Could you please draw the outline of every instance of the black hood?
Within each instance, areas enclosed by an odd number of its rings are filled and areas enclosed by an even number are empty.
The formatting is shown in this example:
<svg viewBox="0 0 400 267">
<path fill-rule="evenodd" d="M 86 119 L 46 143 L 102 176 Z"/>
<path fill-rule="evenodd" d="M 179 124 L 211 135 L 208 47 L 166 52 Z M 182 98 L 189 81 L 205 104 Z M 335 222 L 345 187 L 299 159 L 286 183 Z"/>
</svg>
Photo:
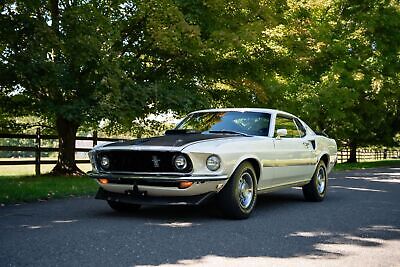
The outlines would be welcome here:
<svg viewBox="0 0 400 267">
<path fill-rule="evenodd" d="M 213 139 L 240 137 L 239 135 L 232 134 L 201 134 L 195 133 L 197 134 L 174 134 L 156 137 L 139 139 L 134 140 L 130 141 L 121 142 L 117 142 L 105 145 L 104 147 L 127 146 L 163 146 L 178 147 L 186 145 L 194 142 Z"/>
</svg>

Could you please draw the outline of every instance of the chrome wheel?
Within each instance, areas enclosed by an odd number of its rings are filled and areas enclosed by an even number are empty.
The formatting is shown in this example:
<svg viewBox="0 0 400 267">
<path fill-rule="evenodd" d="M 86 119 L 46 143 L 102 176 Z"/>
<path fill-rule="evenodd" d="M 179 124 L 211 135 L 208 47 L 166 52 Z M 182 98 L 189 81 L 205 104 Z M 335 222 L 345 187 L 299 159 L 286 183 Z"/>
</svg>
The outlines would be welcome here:
<svg viewBox="0 0 400 267">
<path fill-rule="evenodd" d="M 325 197 L 328 189 L 328 175 L 326 166 L 324 162 L 320 161 L 317 166 L 316 170 L 313 175 L 310 182 L 302 187 L 303 193 L 304 196 L 306 200 L 311 201 L 318 202 L 324 200 Z"/>
<path fill-rule="evenodd" d="M 218 193 L 217 197 L 219 206 L 222 212 L 228 217 L 235 219 L 243 219 L 248 218 L 254 209 L 257 197 L 257 180 L 254 169 L 253 165 L 248 161 L 244 161 L 238 166 L 222 190 Z"/>
<path fill-rule="evenodd" d="M 238 191 L 239 195 L 240 205 L 243 209 L 247 209 L 251 204 L 253 199 L 253 193 L 254 195 L 253 188 L 253 179 L 250 173 L 246 172 L 244 172 L 241 176 L 238 185 Z"/>
<path fill-rule="evenodd" d="M 326 173 L 324 168 L 319 168 L 317 176 L 317 190 L 320 195 L 322 195 L 324 193 L 326 184 Z"/>
</svg>

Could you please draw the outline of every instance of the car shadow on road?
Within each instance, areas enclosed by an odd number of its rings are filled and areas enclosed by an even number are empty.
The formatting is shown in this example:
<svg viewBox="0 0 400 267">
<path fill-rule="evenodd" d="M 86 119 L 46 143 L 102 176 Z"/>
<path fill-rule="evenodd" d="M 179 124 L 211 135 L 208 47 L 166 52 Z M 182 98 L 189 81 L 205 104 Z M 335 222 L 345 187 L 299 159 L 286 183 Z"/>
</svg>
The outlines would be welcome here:
<svg viewBox="0 0 400 267">
<path fill-rule="evenodd" d="M 140 210 L 136 211 L 122 213 L 113 211 L 109 208 L 100 211 L 96 211 L 96 216 L 110 219 L 113 218 L 127 218 L 141 220 L 139 219 L 152 220 L 178 220 L 209 221 L 211 222 L 216 219 L 223 220 L 230 220 L 223 215 L 220 211 L 216 199 L 211 199 L 210 201 L 200 206 L 142 206 Z M 267 194 L 258 196 L 256 207 L 256 210 L 261 209 L 278 210 L 283 206 L 289 206 L 296 202 L 304 203 L 304 199 L 300 193 L 296 194 L 295 189 L 294 189 L 284 192 Z"/>
</svg>

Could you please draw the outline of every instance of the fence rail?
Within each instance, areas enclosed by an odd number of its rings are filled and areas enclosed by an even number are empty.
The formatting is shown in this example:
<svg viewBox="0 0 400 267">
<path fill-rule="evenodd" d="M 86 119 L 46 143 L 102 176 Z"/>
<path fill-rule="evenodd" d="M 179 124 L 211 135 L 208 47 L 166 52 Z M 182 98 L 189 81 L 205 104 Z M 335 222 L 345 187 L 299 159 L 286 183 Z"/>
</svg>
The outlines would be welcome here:
<svg viewBox="0 0 400 267">
<path fill-rule="evenodd" d="M 40 166 L 43 164 L 56 164 L 58 160 L 41 160 L 41 152 L 58 152 L 58 147 L 41 147 L 42 140 L 58 140 L 58 136 L 54 135 L 42 135 L 39 127 L 35 134 L 20 134 L 0 133 L 0 139 L 31 139 L 35 140 L 34 146 L 0 146 L 0 151 L 22 151 L 35 152 L 35 155 L 34 159 L 26 160 L 1 160 L 0 165 L 35 165 L 35 174 L 40 176 Z M 98 137 L 96 131 L 94 131 L 92 137 L 77 136 L 76 139 L 78 141 L 92 141 L 92 147 L 94 147 L 99 142 L 104 142 L 123 141 L 128 139 L 112 138 L 106 138 Z M 83 148 L 77 147 L 74 152 L 89 152 L 91 148 Z M 90 163 L 90 160 L 76 160 L 76 163 Z"/>
<path fill-rule="evenodd" d="M 0 146 L 0 151 L 24 151 L 35 152 L 35 158 L 28 160 L 1 160 L 0 165 L 35 165 L 35 171 L 36 175 L 40 175 L 40 166 L 43 164 L 56 164 L 58 160 L 41 160 L 41 152 L 58 152 L 58 147 L 41 147 L 42 140 L 54 140 L 59 138 L 55 135 L 42 135 L 40 129 L 38 128 L 35 134 L 20 134 L 0 133 L 0 138 L 5 139 L 9 138 L 18 139 L 35 139 L 35 146 Z M 361 148 L 357 150 L 357 161 L 367 161 L 389 159 L 395 158 L 400 159 L 400 150 L 396 149 L 369 149 Z M 94 131 L 92 137 L 77 136 L 75 140 L 92 141 L 92 147 L 96 145 L 99 141 L 104 142 L 123 141 L 128 139 L 110 138 L 106 138 L 98 137 L 96 131 Z M 350 150 L 347 148 L 338 149 L 338 163 L 346 162 L 350 156 Z M 83 148 L 77 147 L 74 152 L 87 152 L 91 150 L 91 148 Z M 90 163 L 89 160 L 76 160 L 76 163 Z"/>
<path fill-rule="evenodd" d="M 399 159 L 400 157 L 400 150 L 396 149 L 371 149 L 359 148 L 361 149 L 357 149 L 356 157 L 358 162 L 373 161 L 388 159 Z M 338 163 L 342 163 L 347 161 L 350 157 L 350 149 L 346 148 L 343 148 L 338 150 Z"/>
</svg>

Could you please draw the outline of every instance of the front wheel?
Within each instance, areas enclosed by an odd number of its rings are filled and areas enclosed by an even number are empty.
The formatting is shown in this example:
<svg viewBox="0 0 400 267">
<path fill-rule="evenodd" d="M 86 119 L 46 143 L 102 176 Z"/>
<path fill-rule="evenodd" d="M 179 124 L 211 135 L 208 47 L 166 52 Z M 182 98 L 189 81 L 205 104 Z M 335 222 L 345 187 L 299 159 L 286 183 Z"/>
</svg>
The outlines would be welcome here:
<svg viewBox="0 0 400 267">
<path fill-rule="evenodd" d="M 324 162 L 320 161 L 312 178 L 310 182 L 302 187 L 303 193 L 304 196 L 306 200 L 311 201 L 317 202 L 321 201 L 325 198 L 327 191 L 328 179 L 326 166 Z"/>
<path fill-rule="evenodd" d="M 222 190 L 217 196 L 218 203 L 222 212 L 229 218 L 238 219 L 244 219 L 249 217 L 254 208 L 256 200 L 257 181 L 254 169 L 252 165 L 248 162 L 242 162 L 238 167 L 228 182 Z"/>
<path fill-rule="evenodd" d="M 107 202 L 112 209 L 119 212 L 130 212 L 138 210 L 141 206 L 137 204 L 131 204 L 119 202 L 113 201 L 108 200 Z"/>
</svg>

